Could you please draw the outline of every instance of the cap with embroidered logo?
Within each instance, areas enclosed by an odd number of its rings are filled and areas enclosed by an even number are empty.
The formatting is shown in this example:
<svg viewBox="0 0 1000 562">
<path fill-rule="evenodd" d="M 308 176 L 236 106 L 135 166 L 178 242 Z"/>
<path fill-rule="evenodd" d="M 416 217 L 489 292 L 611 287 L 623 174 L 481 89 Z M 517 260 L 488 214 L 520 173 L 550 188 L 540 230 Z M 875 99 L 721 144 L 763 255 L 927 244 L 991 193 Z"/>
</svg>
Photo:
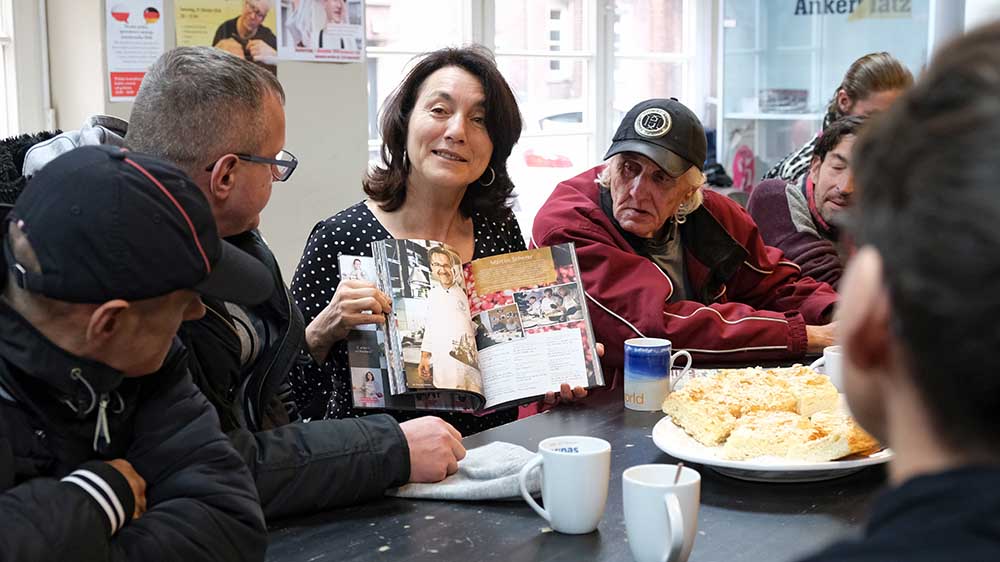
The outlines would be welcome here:
<svg viewBox="0 0 1000 562">
<path fill-rule="evenodd" d="M 707 142 L 703 126 L 695 114 L 674 98 L 645 100 L 636 105 L 626 114 L 613 137 L 613 141 L 604 158 L 606 160 L 612 156 L 624 152 L 636 152 L 653 160 L 671 177 L 679 177 L 693 165 L 702 171 L 707 153 Z"/>
<path fill-rule="evenodd" d="M 199 188 L 179 169 L 154 157 L 107 146 L 88 146 L 69 151 L 50 162 L 30 180 L 3 223 L 4 259 L 17 284 L 28 291 L 66 302 L 101 303 L 116 299 L 132 301 L 162 296 L 180 289 L 190 289 L 209 296 L 241 304 L 258 304 L 269 297 L 275 285 L 267 268 L 258 260 L 220 238 L 209 204 Z M 9 221 L 15 221 L 25 236 L 41 268 L 27 267 L 15 261 L 7 233 Z"/>
</svg>

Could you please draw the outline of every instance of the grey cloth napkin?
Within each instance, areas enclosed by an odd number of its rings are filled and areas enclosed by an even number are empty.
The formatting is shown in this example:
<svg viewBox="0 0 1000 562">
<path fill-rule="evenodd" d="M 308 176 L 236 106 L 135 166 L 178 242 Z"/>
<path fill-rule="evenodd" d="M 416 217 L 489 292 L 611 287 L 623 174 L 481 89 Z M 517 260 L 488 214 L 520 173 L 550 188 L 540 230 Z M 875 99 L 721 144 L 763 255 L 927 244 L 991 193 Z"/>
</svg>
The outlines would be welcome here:
<svg viewBox="0 0 1000 562">
<path fill-rule="evenodd" d="M 465 458 L 461 461 L 457 472 L 438 483 L 412 483 L 387 492 L 387 495 L 419 499 L 462 500 L 489 500 L 519 498 L 520 494 L 518 475 L 522 467 L 536 455 L 519 445 L 503 442 L 493 442 L 481 447 L 468 450 Z M 536 496 L 541 490 L 540 474 L 541 470 L 533 470 L 527 481 L 529 492 Z"/>
</svg>

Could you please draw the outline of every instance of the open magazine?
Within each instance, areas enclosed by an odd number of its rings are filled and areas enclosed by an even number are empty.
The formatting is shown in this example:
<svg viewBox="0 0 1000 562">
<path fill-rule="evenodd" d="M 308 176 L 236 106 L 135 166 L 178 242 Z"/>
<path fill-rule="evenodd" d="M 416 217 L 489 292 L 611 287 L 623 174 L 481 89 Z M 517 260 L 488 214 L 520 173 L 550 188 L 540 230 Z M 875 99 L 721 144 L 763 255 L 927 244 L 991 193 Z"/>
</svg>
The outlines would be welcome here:
<svg viewBox="0 0 1000 562">
<path fill-rule="evenodd" d="M 341 278 L 372 280 L 394 303 L 384 327 L 373 324 L 349 332 L 348 343 L 354 406 L 358 408 L 477 411 L 532 401 L 564 384 L 589 388 L 604 384 L 572 243 L 484 258 L 462 265 L 455 251 L 442 243 L 425 240 L 389 240 L 372 242 L 373 257 L 340 255 Z"/>
</svg>

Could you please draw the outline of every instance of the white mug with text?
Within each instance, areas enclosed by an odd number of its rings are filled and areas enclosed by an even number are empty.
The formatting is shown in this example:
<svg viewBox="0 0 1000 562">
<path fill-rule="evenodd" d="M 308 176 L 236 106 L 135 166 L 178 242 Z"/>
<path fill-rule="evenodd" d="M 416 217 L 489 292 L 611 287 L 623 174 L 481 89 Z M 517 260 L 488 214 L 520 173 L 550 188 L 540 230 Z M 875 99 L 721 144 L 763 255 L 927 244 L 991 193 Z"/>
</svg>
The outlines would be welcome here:
<svg viewBox="0 0 1000 562">
<path fill-rule="evenodd" d="M 823 371 L 830 379 L 832 384 L 836 387 L 839 392 L 843 393 L 842 364 L 842 348 L 837 345 L 824 348 L 822 357 L 813 362 L 810 366 L 814 370 L 823 366 Z"/>
<path fill-rule="evenodd" d="M 692 468 L 666 464 L 647 464 L 631 467 L 623 472 L 623 503 L 627 536 L 632 554 L 637 562 L 685 562 L 690 555 L 696 535 L 700 502 L 700 474 Z"/>
<path fill-rule="evenodd" d="M 522 468 L 519 475 L 519 483 L 522 496 L 539 515 L 548 521 L 553 530 L 569 534 L 585 534 L 596 530 L 605 508 L 610 474 L 611 446 L 606 440 L 583 436 L 560 436 L 546 439 L 540 442 L 537 455 Z M 542 471 L 542 490 L 543 508 L 532 498 L 527 488 L 527 479 L 530 472 L 537 468 Z"/>
</svg>

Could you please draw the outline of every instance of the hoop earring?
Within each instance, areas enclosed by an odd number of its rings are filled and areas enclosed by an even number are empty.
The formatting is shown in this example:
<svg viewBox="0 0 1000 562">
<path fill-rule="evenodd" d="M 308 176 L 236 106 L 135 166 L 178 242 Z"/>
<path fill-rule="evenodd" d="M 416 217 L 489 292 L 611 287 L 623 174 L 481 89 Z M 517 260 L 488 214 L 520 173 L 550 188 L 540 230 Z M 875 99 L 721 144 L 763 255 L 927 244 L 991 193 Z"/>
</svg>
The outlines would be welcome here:
<svg viewBox="0 0 1000 562">
<path fill-rule="evenodd" d="M 484 182 L 480 179 L 479 183 L 481 184 L 479 185 L 486 187 L 491 186 L 494 182 L 496 178 L 496 175 L 494 170 L 491 166 L 487 168 L 491 173 L 491 178 L 488 182 Z"/>
</svg>

